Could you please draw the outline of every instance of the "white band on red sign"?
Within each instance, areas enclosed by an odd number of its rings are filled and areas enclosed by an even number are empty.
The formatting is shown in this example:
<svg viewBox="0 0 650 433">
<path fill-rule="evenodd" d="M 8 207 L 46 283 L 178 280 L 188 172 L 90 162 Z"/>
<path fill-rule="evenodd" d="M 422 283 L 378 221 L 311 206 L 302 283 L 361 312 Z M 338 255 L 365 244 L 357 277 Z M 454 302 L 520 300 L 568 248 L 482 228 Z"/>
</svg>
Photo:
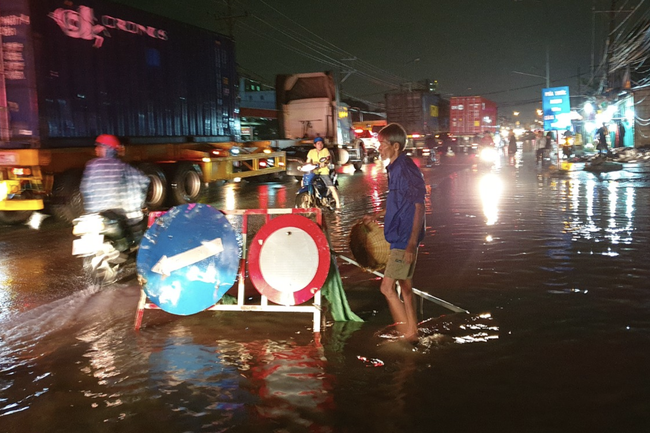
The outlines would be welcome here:
<svg viewBox="0 0 650 433">
<path fill-rule="evenodd" d="M 258 291 L 272 302 L 283 305 L 297 305 L 311 299 L 326 281 L 330 265 L 330 251 L 326 236 L 318 225 L 306 217 L 299 215 L 282 215 L 273 219 L 259 229 L 252 242 L 248 256 L 249 273 L 251 280 Z"/>
</svg>

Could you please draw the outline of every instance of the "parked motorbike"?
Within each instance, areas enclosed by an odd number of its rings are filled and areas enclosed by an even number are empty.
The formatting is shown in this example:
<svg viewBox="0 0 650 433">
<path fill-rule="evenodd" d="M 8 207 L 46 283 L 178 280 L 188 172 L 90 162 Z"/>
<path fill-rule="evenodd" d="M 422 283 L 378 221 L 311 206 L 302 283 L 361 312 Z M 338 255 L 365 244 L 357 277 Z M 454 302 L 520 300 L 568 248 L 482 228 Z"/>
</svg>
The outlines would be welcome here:
<svg viewBox="0 0 650 433">
<path fill-rule="evenodd" d="M 336 202 L 331 192 L 319 175 L 313 171 L 320 167 L 315 164 L 305 164 L 298 169 L 305 173 L 302 178 L 301 187 L 297 193 L 295 203 L 295 208 L 310 208 L 317 207 L 331 210 L 335 210 Z M 337 188 L 337 175 L 334 164 L 328 166 L 330 170 L 329 175 L 332 180 L 332 184 Z M 322 158 L 320 162 L 326 162 L 327 158 Z"/>
<path fill-rule="evenodd" d="M 103 285 L 111 284 L 116 281 L 120 270 L 130 259 L 134 259 L 140 241 L 144 231 L 144 220 L 135 225 L 129 225 L 125 216 L 118 211 L 106 211 L 99 213 L 85 214 L 73 221 L 73 234 L 80 237 L 73 241 L 72 255 L 83 258 L 83 270 L 93 283 Z"/>
</svg>

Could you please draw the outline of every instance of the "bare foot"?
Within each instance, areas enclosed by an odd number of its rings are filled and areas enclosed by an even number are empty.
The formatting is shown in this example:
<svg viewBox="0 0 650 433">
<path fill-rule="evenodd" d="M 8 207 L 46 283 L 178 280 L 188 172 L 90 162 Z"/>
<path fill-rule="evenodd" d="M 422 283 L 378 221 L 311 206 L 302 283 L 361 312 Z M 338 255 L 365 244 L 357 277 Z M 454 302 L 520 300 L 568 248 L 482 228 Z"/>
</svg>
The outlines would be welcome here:
<svg viewBox="0 0 650 433">
<path fill-rule="evenodd" d="M 417 345 L 419 342 L 419 338 L 417 332 L 409 334 L 406 334 L 401 338 L 405 341 L 410 343 L 414 345 Z"/>
</svg>

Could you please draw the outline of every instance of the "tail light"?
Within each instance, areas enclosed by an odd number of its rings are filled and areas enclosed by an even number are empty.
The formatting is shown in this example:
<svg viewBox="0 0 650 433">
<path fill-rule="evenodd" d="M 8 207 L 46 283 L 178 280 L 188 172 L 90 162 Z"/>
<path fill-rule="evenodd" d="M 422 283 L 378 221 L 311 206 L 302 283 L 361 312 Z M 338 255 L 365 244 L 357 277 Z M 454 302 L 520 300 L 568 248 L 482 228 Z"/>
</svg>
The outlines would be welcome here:
<svg viewBox="0 0 650 433">
<path fill-rule="evenodd" d="M 12 174 L 16 177 L 24 177 L 31 176 L 32 172 L 31 168 L 27 167 L 16 167 L 11 169 Z"/>
</svg>

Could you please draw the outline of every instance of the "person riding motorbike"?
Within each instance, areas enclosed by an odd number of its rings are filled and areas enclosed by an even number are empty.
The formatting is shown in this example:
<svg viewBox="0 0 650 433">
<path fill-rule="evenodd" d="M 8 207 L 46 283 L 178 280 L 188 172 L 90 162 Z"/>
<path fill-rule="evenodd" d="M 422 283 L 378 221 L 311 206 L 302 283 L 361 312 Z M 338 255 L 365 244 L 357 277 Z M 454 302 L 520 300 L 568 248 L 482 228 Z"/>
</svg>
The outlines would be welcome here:
<svg viewBox="0 0 650 433">
<path fill-rule="evenodd" d="M 331 162 L 331 156 L 329 150 L 324 147 L 324 141 L 321 136 L 314 139 L 314 149 L 311 149 L 307 155 L 307 164 L 313 164 L 320 167 L 314 170 L 316 174 L 318 174 L 331 193 L 336 203 L 335 213 L 340 213 L 341 206 L 338 192 L 332 181 L 331 177 L 329 175 L 330 171 L 329 166 Z M 326 158 L 325 162 L 321 162 L 322 158 Z"/>
<path fill-rule="evenodd" d="M 563 132 L 564 143 L 562 147 L 563 154 L 568 158 L 569 158 L 573 155 L 575 151 L 574 142 L 574 136 L 573 132 L 570 127 L 567 127 L 564 133 Z"/>
<path fill-rule="evenodd" d="M 135 239 L 139 239 L 144 229 L 142 225 L 144 215 L 142 211 L 150 179 L 139 170 L 122 161 L 118 157 L 118 153 L 122 146 L 118 138 L 114 135 L 102 134 L 95 139 L 95 152 L 98 157 L 88 162 L 85 168 L 80 187 L 84 202 L 85 213 L 99 213 L 107 211 L 112 211 L 124 217 L 130 233 Z"/>
</svg>

